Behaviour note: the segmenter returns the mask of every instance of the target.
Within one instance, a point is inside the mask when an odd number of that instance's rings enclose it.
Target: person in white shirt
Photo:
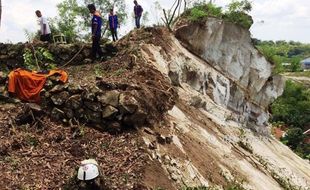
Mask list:
[[[51,38],[51,31],[49,26],[48,21],[45,17],[43,17],[41,12],[42,11],[38,10],[35,12],[38,18],[39,18],[40,30],[40,40],[44,42],[50,42]]]

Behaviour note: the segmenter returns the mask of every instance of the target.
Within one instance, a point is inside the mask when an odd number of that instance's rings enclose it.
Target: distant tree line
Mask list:
[[[304,44],[300,42],[290,41],[282,41],[284,40],[276,41],[263,41],[256,39],[252,39],[252,40],[254,44],[267,59],[275,64],[275,73],[280,73],[288,71],[297,72],[297,71],[301,71],[300,62],[300,61],[309,57],[310,57],[310,44]],[[286,68],[281,64],[283,63],[290,63],[291,65],[287,68]]]

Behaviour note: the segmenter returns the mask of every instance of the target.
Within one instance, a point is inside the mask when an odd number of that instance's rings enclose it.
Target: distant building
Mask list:
[[[303,60],[299,63],[301,63],[301,68],[305,70],[310,70],[310,58],[306,58],[308,59]]]

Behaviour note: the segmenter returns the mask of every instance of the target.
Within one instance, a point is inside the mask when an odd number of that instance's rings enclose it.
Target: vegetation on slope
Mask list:
[[[300,63],[300,61],[308,57],[310,57],[310,44],[303,44],[299,42],[289,41],[291,42],[281,41],[262,41],[257,39],[253,39],[254,44],[267,59],[275,64],[275,73],[284,73],[282,72],[288,71],[297,72],[301,70]],[[292,65],[285,67],[283,66],[282,63],[289,63]]]
[[[287,81],[285,90],[282,96],[275,101],[271,107],[272,109],[272,122],[283,127],[287,127],[288,129],[285,136],[281,139],[283,143],[287,145],[299,155],[304,158],[310,159],[310,144],[305,142],[306,136],[302,133],[307,130],[307,125],[309,128],[310,122],[310,89],[305,88],[302,84],[295,83],[291,81]]]
[[[238,24],[243,27],[249,29],[253,23],[252,17],[247,14],[252,10],[252,6],[250,2],[246,0],[241,0],[243,1],[234,1],[228,5],[228,9],[227,11],[223,11],[222,7],[219,7],[214,4],[210,3],[207,4],[203,3],[196,3],[192,9],[187,10],[184,14],[190,21],[197,22],[205,21],[208,17],[213,17],[220,18],[233,23]]]

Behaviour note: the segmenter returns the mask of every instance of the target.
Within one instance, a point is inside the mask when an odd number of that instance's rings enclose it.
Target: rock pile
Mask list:
[[[93,124],[108,129],[119,130],[123,127],[142,126],[140,125],[147,124],[150,120],[159,119],[153,117],[155,116],[147,111],[152,109],[149,107],[153,105],[146,104],[141,98],[143,91],[140,87],[127,84],[113,83],[108,83],[98,78],[97,85],[86,86],[84,87],[74,83],[60,84],[57,77],[50,77],[41,93],[41,106],[53,119],[67,123],[78,121]],[[162,108],[163,113],[172,107],[168,105]]]

